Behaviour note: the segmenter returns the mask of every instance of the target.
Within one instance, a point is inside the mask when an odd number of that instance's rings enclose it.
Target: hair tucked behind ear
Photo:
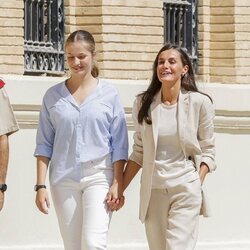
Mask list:
[[[82,41],[88,44],[88,48],[92,55],[94,56],[95,52],[95,41],[93,36],[92,35],[92,34],[85,30],[78,30],[70,34],[65,43],[65,48],[66,48],[68,44],[75,42]],[[94,62],[91,73],[93,77],[98,77],[99,73],[99,70],[96,64],[96,62]]]
[[[141,101],[141,107],[138,114],[138,121],[141,125],[142,124],[144,119],[147,124],[152,124],[152,120],[149,116],[149,109],[152,102],[156,94],[160,91],[161,87],[161,83],[158,78],[157,73],[158,60],[161,53],[166,50],[173,49],[179,52],[183,66],[187,65],[189,70],[188,71],[181,79],[181,88],[182,88],[188,91],[199,92],[203,94],[208,96],[212,102],[212,100],[210,96],[199,91],[196,85],[194,73],[191,61],[188,55],[185,50],[179,46],[174,44],[168,43],[163,46],[158,53],[153,64],[153,73],[151,81],[149,86],[147,90],[138,96],[142,96]]]

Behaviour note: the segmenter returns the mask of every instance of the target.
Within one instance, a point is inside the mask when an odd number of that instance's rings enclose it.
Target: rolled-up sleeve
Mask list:
[[[112,157],[112,163],[113,163],[119,160],[128,160],[128,134],[126,122],[125,113],[120,101],[118,94],[117,94],[115,98],[114,109],[114,114],[110,129],[111,137]]]
[[[55,133],[52,123],[51,123],[48,110],[46,106],[45,98],[44,98],[42,106],[39,117],[39,121],[36,139],[36,148],[34,154],[34,156],[44,156],[50,158],[51,158],[53,151],[53,145],[54,141]]]
[[[134,103],[133,107],[132,116],[134,124],[135,130],[135,132],[133,138],[134,139],[133,150],[129,158],[131,160],[135,162],[139,165],[142,166],[143,160],[143,145],[141,136],[140,123],[139,125],[138,120],[139,104],[140,102],[137,97]]]
[[[214,107],[212,103],[208,97],[205,97],[200,110],[200,117],[199,121],[198,138],[199,142],[202,153],[201,162],[202,162],[206,163],[208,167],[210,172],[214,171],[216,169],[215,160],[215,146],[214,125],[214,120],[215,114]]]

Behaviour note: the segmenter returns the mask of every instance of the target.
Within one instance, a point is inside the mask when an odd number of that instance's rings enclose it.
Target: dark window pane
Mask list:
[[[64,53],[63,49],[64,39],[64,7],[63,0],[24,0],[24,21],[25,25],[24,30],[25,37],[24,42],[24,56],[25,74],[40,74],[44,73],[57,74],[62,74],[64,71]]]

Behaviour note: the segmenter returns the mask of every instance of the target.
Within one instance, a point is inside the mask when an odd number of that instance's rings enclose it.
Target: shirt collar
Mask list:
[[[97,78],[98,80],[97,86],[96,87],[84,101],[79,106],[76,102],[74,98],[66,86],[66,81],[63,82],[61,89],[61,93],[62,97],[66,99],[68,101],[73,105],[79,108],[85,105],[91,101],[101,96],[102,92],[103,83],[102,82],[99,78]]]

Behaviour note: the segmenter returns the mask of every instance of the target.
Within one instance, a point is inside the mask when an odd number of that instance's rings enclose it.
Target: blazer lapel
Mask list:
[[[158,135],[158,127],[160,115],[160,111],[161,97],[161,89],[156,95],[154,100],[151,105],[150,111],[151,111],[152,126],[153,138],[155,147],[155,151],[157,147]]]
[[[187,124],[187,120],[189,101],[189,93],[184,90],[181,90],[179,96],[178,102],[177,119],[178,130],[180,142],[182,149],[185,155],[185,149],[184,145],[185,139],[185,128]]]

